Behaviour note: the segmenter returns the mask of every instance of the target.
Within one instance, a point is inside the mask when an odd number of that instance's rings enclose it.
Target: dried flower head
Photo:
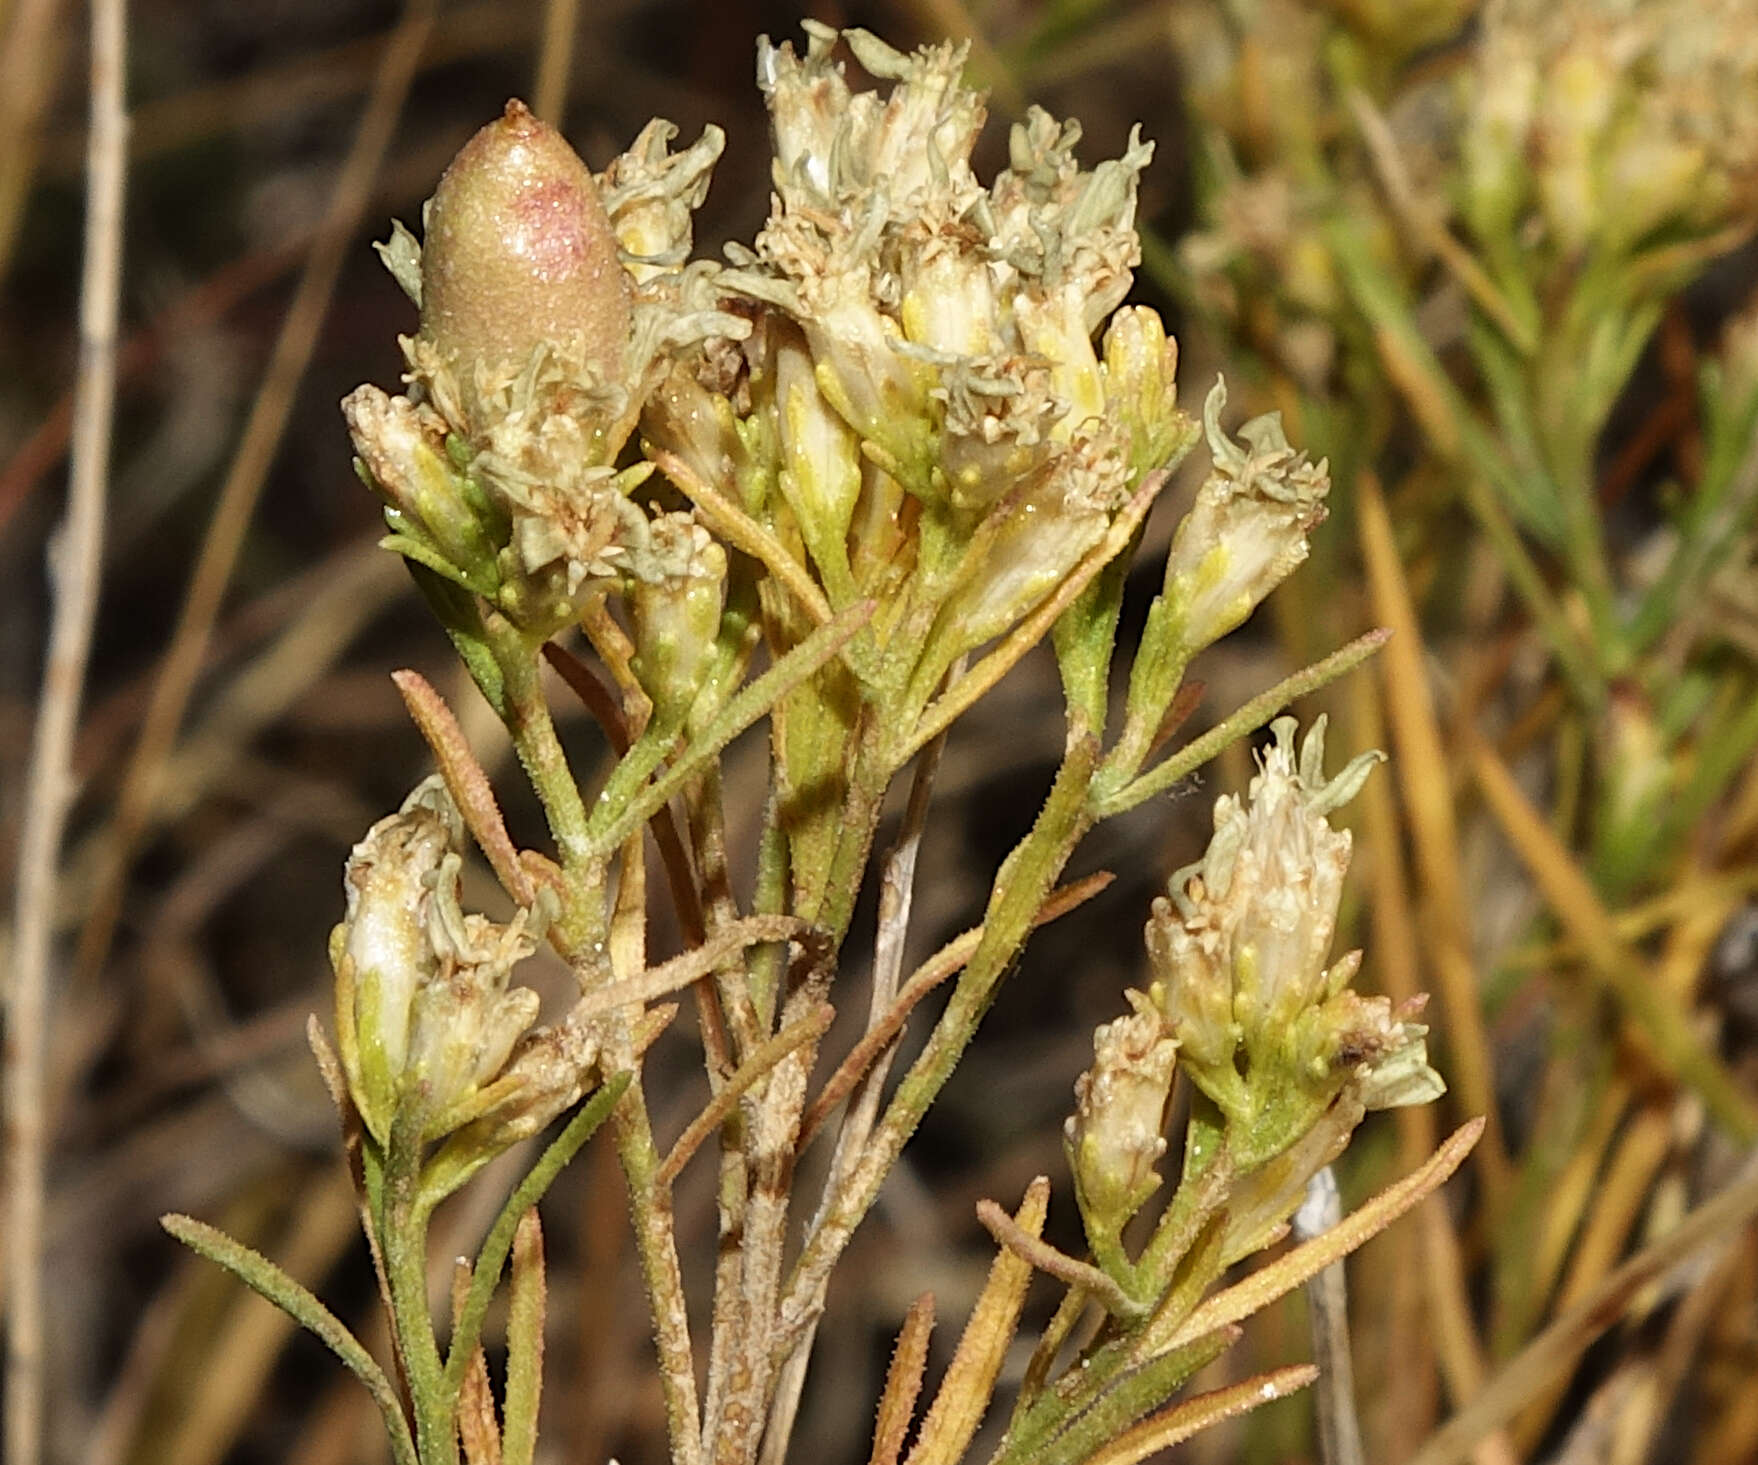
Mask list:
[[[413,1140],[437,1138],[466,1123],[537,1015],[538,997],[531,989],[510,986],[512,968],[534,952],[548,913],[544,907],[521,910],[504,926],[460,908],[462,822],[441,780],[431,776],[413,791],[398,812],[378,822],[353,850],[346,869],[347,915],[332,937],[340,1050],[352,1098],[370,1132],[382,1144],[389,1143],[393,1127],[407,1125]]]
[[[647,284],[690,262],[694,213],[706,198],[714,166],[724,147],[724,134],[717,126],[707,126],[698,141],[679,154],[668,151],[677,127],[656,118],[643,129],[629,149],[615,159],[599,179],[600,196],[630,277],[637,284]]]
[[[1327,464],[1313,464],[1288,444],[1278,413],[1260,416],[1241,426],[1237,443],[1220,428],[1220,417],[1227,399],[1224,383],[1217,382],[1204,405],[1203,422],[1213,464],[1191,510],[1178,527],[1167,562],[1164,593],[1169,612],[1180,627],[1182,652],[1188,657],[1234,628],[1307,557],[1309,532],[1323,520],[1329,484]]]

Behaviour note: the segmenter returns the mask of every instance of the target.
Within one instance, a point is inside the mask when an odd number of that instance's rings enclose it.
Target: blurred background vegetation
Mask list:
[[[201,1213],[271,1254],[365,1330],[373,1289],[302,1025],[330,1005],[326,947],[347,848],[427,767],[387,672],[413,665],[446,689],[492,770],[507,751],[380,535],[377,504],[353,476],[337,399],[362,380],[393,384],[411,312],[367,245],[418,212],[450,154],[512,94],[532,98],[600,168],[654,115],[730,138],[697,229],[703,251],[755,233],[769,207],[764,112],[752,81],[755,36],[797,37],[801,18],[871,28],[899,47],[954,35],[992,99],[986,173],[1028,103],[1082,119],[1087,162],[1119,154],[1135,121],[1159,146],[1141,187],[1146,254],[1136,290],[1179,335],[1187,407],[1224,371],[1240,414],[1280,407],[1295,442],[1330,459],[1337,484],[1311,567],[1196,670],[1210,688],[1195,724],[1376,623],[1398,631],[1379,663],[1325,695],[1339,754],[1378,744],[1396,758],[1358,806],[1350,942],[1366,946],[1368,982],[1398,997],[1427,989],[1448,1101],[1369,1122],[1341,1179],[1355,1199],[1413,1166],[1459,1118],[1488,1112],[1493,1125],[1461,1179],[1350,1264],[1357,1392],[1370,1459],[1749,1462],[1758,1456],[1758,1240],[1737,1214],[1679,1268],[1664,1239],[1692,1207],[1733,1183],[1758,1134],[1758,587],[1751,528],[1758,501],[1758,256],[1753,252],[1758,10],[1749,0],[1477,6],[1466,0],[825,0],[456,0],[436,7],[318,0],[137,0],[129,16],[129,147],[119,391],[103,582],[59,900],[47,1087],[50,1458],[113,1465],[369,1461],[378,1425],[365,1395],[287,1321],[159,1233],[161,1211]],[[925,1287],[962,1313],[992,1254],[973,1202],[1064,1171],[1060,1132],[1092,1035],[1138,972],[1147,900],[1203,846],[1212,798],[1250,773],[1243,748],[1191,788],[1107,826],[1083,858],[1120,876],[1085,918],[1043,932],[838,1273],[805,1400],[799,1459],[858,1459],[898,1318]],[[4,859],[13,864],[48,613],[48,547],[61,512],[77,342],[87,61],[81,8],[59,0],[0,2],[0,722]],[[550,1201],[550,1460],[663,1459],[662,1406],[614,1163],[591,1150]],[[970,925],[990,870],[1036,812],[1062,744],[1055,668],[1040,655],[961,724],[944,763],[916,904],[925,943]],[[1290,1400],[1183,1448],[1192,1461],[1316,1459],[1309,1401]],[[1223,1365],[1238,1374],[1306,1356],[1299,1300],[1263,1316]],[[668,1134],[699,1105],[683,1034],[648,1059]],[[679,1191],[679,1241],[703,1278],[714,1254],[707,1169]],[[762,748],[753,742],[727,769],[734,833],[755,829]],[[558,702],[577,759],[604,756],[585,720]],[[517,832],[539,839],[536,810],[512,807]],[[1079,1249],[1068,1205],[1051,1234]]]

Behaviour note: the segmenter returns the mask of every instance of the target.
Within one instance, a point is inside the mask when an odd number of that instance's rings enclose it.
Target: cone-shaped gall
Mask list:
[[[500,118],[479,130],[450,163],[428,208],[422,260],[422,333],[468,381],[477,363],[519,371],[540,341],[577,349],[611,381],[622,366],[630,328],[629,286],[612,230],[591,173],[562,136],[514,99]]]

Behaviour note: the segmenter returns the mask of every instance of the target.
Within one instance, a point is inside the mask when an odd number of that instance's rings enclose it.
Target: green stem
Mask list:
[[[1220,1145],[1223,1122],[1210,1101],[1199,1093],[1192,1093],[1192,1117],[1187,1128],[1187,1158],[1183,1178],[1136,1266],[1144,1289],[1152,1289],[1154,1302],[1170,1286],[1178,1266],[1196,1245],[1205,1226],[1225,1202],[1234,1174],[1226,1151]]]
[[[759,838],[752,907],[757,914],[779,915],[786,912],[790,887],[790,853],[778,796],[772,785],[766,802],[762,829]],[[748,964],[751,999],[766,1031],[773,1026],[776,994],[779,989],[786,947],[779,944],[753,952]],[[772,736],[772,766],[780,759]]]
[[[550,828],[565,867],[573,868],[584,862],[590,853],[587,811],[555,730],[541,680],[541,659],[537,648],[505,618],[491,611],[485,618],[492,648],[505,680],[508,729],[523,767],[543,803]]]
[[[1066,1394],[1061,1389],[1042,1393],[993,1458],[992,1465],[1066,1465],[1086,1459],[1108,1441],[1122,1434],[1130,1424],[1160,1406],[1192,1375],[1222,1353],[1232,1337],[1220,1331],[1138,1365],[1130,1364],[1130,1338],[1118,1338],[1099,1351],[1072,1379],[1078,1388]]]
[[[692,730],[690,739],[658,778],[647,784],[643,768],[639,786],[625,781],[620,766],[602,798],[589,826],[591,848],[609,854],[675,795],[681,794],[731,740],[769,713],[792,692],[807,683],[839,653],[872,615],[874,604],[868,600],[851,607],[814,632],[723,705],[705,724]]]
[[[1150,607],[1148,626],[1132,669],[1124,727],[1095,780],[1096,789],[1117,789],[1136,776],[1151,753],[1161,723],[1181,687],[1188,660],[1178,638],[1165,624],[1171,613],[1163,596]]]
[[[1217,1148],[1218,1136],[1199,1095],[1190,1130],[1184,1177],[1134,1272],[1141,1300],[1155,1309],[1147,1323],[1129,1328],[1086,1355],[1053,1389],[1044,1390],[1017,1412],[1009,1427],[1004,1456],[1036,1461],[1067,1458],[1059,1447],[1069,1438],[1085,1438],[1092,1419],[1112,1419],[1122,1410],[1116,1429],[1162,1402],[1151,1391],[1164,1383],[1151,1336],[1185,1319],[1224,1270],[1224,1259],[1214,1221],[1226,1202],[1232,1171],[1225,1151]],[[1045,1453],[1053,1439],[1058,1449]]]
[[[799,913],[827,932],[833,945],[840,947],[853,916],[893,770],[882,753],[876,754],[868,737],[861,738],[844,802],[839,834],[829,868],[814,908]]]
[[[564,909],[551,930],[552,939],[566,957],[602,942],[604,914],[599,892],[603,878],[603,862],[591,844],[587,811],[553,723],[543,686],[539,649],[502,616],[490,610],[484,614],[489,644],[502,675],[505,699],[504,720],[520,762],[541,803],[561,860],[567,887]]]
[[[457,1391],[448,1389],[434,1333],[427,1291],[427,1232],[429,1209],[422,1199],[420,1184],[421,1149],[419,1105],[404,1105],[394,1125],[386,1160],[382,1233],[387,1278],[391,1292],[393,1323],[407,1378],[415,1419],[417,1448],[422,1465],[457,1465],[458,1447],[455,1414]]]
[[[538,1202],[560,1172],[599,1127],[632,1080],[628,1073],[613,1076],[580,1108],[507,1199],[478,1252],[471,1276],[471,1286],[450,1344],[444,1371],[444,1386],[450,1396],[455,1396],[480,1338],[482,1322],[513,1244],[519,1220]]]

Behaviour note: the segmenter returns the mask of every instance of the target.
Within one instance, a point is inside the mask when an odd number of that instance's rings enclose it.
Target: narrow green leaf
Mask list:
[[[546,1293],[544,1254],[541,1227],[536,1211],[528,1210],[521,1218],[515,1231],[507,1337],[508,1354],[504,1407],[502,1465],[532,1465],[536,1445],[543,1364]]]
[[[618,808],[611,801],[602,802],[587,830],[594,850],[603,856],[616,849],[687,784],[713,756],[832,659],[869,620],[875,607],[873,601],[863,601],[845,610],[817,630],[736,695],[690,743],[661,777]]]
[[[400,554],[408,561],[418,564],[442,578],[472,593],[491,594],[494,587],[475,578],[420,539],[404,533],[393,533],[380,540],[379,547]]]
[[[581,1107],[508,1198],[485,1239],[475,1264],[469,1295],[460,1313],[447,1356],[444,1373],[445,1387],[454,1395],[480,1338],[483,1319],[512,1246],[520,1218],[538,1202],[560,1172],[608,1116],[632,1080],[632,1073],[615,1075]]]
[[[491,649],[476,600],[467,588],[435,571],[431,566],[405,555],[405,564],[428,605],[445,630],[480,690],[503,721],[507,719],[509,708],[504,675]]]
[[[1221,1422],[1250,1411],[1310,1385],[1318,1376],[1318,1370],[1310,1364],[1288,1366],[1181,1402],[1145,1420],[1088,1457],[1084,1465],[1134,1465],[1176,1445]]]
[[[1056,1389],[1042,1394],[1026,1418],[1016,1423],[991,1461],[991,1465],[1084,1465],[1090,1457],[1124,1434],[1133,1423],[1163,1406],[1180,1387],[1237,1341],[1241,1331],[1237,1326],[1218,1329],[1192,1342],[1159,1355],[1139,1367],[1115,1367],[1123,1363],[1127,1344],[1123,1339],[1082,1360],[1079,1376],[1085,1398],[1073,1407]]]
[[[313,1293],[259,1253],[210,1226],[186,1215],[171,1213],[160,1218],[165,1231],[197,1253],[224,1268],[325,1343],[366,1388],[378,1406],[389,1437],[396,1465],[418,1465],[415,1446],[395,1388],[361,1343]]]
[[[1241,706],[1235,713],[1139,777],[1112,792],[1094,789],[1094,814],[1100,819],[1119,814],[1171,788],[1235,741],[1267,723],[1295,699],[1319,689],[1365,661],[1384,644],[1390,632],[1374,630],[1280,682]]]
[[[1163,1346],[1178,1348],[1239,1322],[1298,1287],[1372,1238],[1445,1182],[1465,1159],[1483,1131],[1484,1121],[1478,1117],[1461,1126],[1415,1171],[1391,1185],[1336,1225],[1207,1300],[1182,1321]],[[1145,1341],[1157,1343],[1150,1330]]]

